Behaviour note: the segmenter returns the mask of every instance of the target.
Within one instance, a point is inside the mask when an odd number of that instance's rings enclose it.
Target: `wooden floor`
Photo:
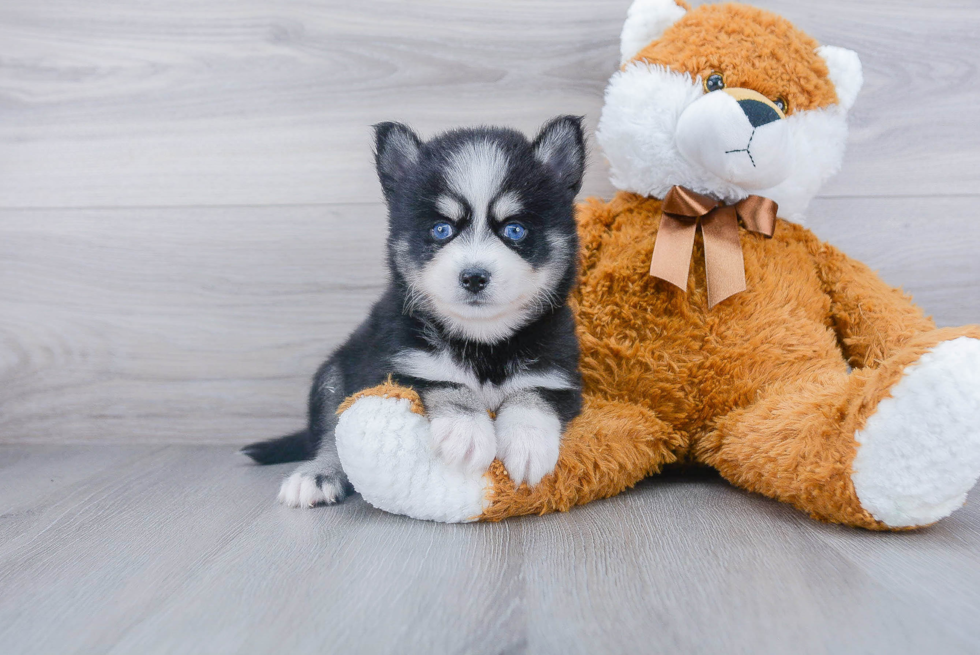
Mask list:
[[[914,534],[877,534],[816,523],[788,507],[736,490],[712,475],[667,476],[644,482],[631,492],[560,515],[511,520],[500,524],[450,525],[421,522],[373,510],[357,496],[339,506],[308,511],[285,509],[270,501],[285,467],[250,467],[224,446],[32,446],[0,446],[0,651],[7,653],[615,653],[976,653],[980,638],[980,493],[974,492],[966,508],[933,528]]]
[[[715,477],[699,475],[648,480],[630,493],[562,515],[469,526],[432,525],[376,512],[356,497],[339,507],[308,512],[279,508],[273,498],[286,467],[254,468],[233,453],[236,446],[301,426],[307,382],[319,362],[359,321],[383,284],[384,207],[371,164],[370,123],[403,120],[427,135],[454,125],[504,123],[531,132],[556,113],[582,114],[594,129],[607,79],[618,65],[618,36],[629,0],[147,0],[3,0],[0,4],[0,654],[39,653],[699,653],[978,653],[980,645],[980,493],[949,520],[921,533],[880,535],[817,524],[787,507],[734,490]],[[754,0],[790,18],[823,42],[859,51],[867,83],[851,115],[851,139],[843,170],[813,202],[808,222],[818,235],[877,268],[887,282],[905,287],[941,326],[980,322],[980,39],[980,5],[974,0]],[[583,195],[611,196],[607,166],[594,142]]]

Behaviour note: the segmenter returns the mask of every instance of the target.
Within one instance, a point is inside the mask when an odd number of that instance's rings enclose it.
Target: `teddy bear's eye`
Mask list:
[[[778,109],[785,114],[787,110],[788,106],[786,101],[781,97],[777,97],[773,102]]]
[[[725,88],[724,77],[719,73],[713,73],[706,78],[704,85],[706,92],[711,92],[721,90]]]

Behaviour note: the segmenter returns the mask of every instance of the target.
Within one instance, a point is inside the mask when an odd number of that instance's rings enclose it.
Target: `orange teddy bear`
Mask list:
[[[781,17],[742,4],[707,5],[691,10],[683,0],[636,0],[622,34],[623,65],[609,83],[597,137],[612,167],[612,181],[621,190],[611,202],[590,199],[580,208],[581,278],[573,299],[582,350],[584,412],[565,432],[557,469],[534,488],[515,488],[498,460],[484,476],[469,476],[447,469],[430,453],[424,408],[412,390],[389,385],[357,393],[343,406],[336,440],[345,471],[367,501],[389,511],[440,521],[488,520],[559,510],[619,493],[669,464],[687,462],[711,465],[734,485],[789,503],[821,520],[872,529],[903,529],[932,524],[961,506],[980,473],[980,327],[937,329],[907,297],[800,225],[805,207],[824,182],[839,169],[847,134],[846,116],[862,84],[860,62],[854,52],[819,44]]]

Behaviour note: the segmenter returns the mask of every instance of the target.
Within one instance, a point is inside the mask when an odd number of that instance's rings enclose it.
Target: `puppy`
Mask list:
[[[336,503],[352,491],[339,461],[334,436],[337,408],[347,395],[383,383],[388,377],[419,392],[430,418],[432,447],[448,464],[479,473],[499,456],[515,483],[537,484],[556,464],[563,427],[581,411],[581,380],[573,318],[566,301],[576,276],[577,240],[573,203],[584,173],[585,150],[580,119],[563,115],[547,123],[532,143],[516,131],[498,128],[457,129],[424,142],[404,124],[385,123],[375,126],[377,169],[389,211],[388,263],[390,278],[387,290],[355,332],[317,371],[310,394],[307,430],[245,447],[242,451],[260,464],[310,459],[283,482],[278,500],[291,507]]]

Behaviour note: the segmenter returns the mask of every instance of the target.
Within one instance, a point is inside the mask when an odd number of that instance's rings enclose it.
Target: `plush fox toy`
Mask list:
[[[515,488],[499,460],[484,475],[468,476],[446,468],[430,451],[425,410],[412,390],[390,385],[355,394],[342,408],[337,435],[339,454],[354,486],[368,502],[388,511],[439,521],[496,520],[515,515],[556,511],[619,493],[668,464],[683,462],[711,465],[734,485],[790,504],[822,520],[877,530],[914,528],[934,523],[961,506],[980,473],[980,327],[939,329],[901,292],[885,285],[870,269],[817,239],[801,225],[808,202],[841,164],[847,133],[846,118],[863,82],[857,54],[817,43],[780,16],[740,4],[705,5],[692,10],[683,0],[637,0],[630,10],[622,35],[622,67],[610,80],[597,135],[620,191],[610,203],[592,199],[580,207],[581,275],[575,298],[585,387],[584,412],[566,431],[557,468],[534,487]]]

